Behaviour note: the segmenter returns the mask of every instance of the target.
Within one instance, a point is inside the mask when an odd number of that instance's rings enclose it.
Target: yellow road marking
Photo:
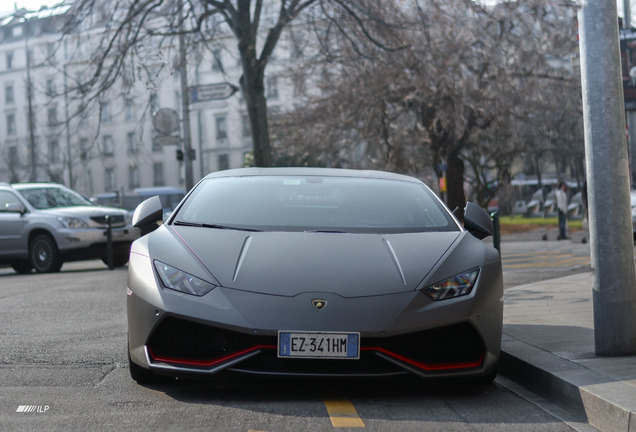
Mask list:
[[[336,427],[365,427],[365,425],[361,418],[359,417],[355,408],[351,402],[345,399],[340,399],[336,400],[325,400],[325,404],[333,426]]]

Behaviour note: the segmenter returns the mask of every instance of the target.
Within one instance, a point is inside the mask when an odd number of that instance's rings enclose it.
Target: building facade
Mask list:
[[[0,20],[0,182],[49,181],[63,183],[90,197],[107,192],[128,193],[139,187],[168,186],[185,187],[184,166],[177,153],[183,144],[180,67],[173,67],[178,48],[171,46],[154,55],[156,76],[139,74],[133,63],[129,77],[124,73],[122,83],[99,95],[99,100],[85,101],[70,91],[86,72],[86,63],[94,46],[91,40],[99,37],[100,30],[90,29],[74,38],[62,37],[63,25],[72,9],[70,4],[33,12],[20,10]],[[194,150],[193,173],[195,183],[209,172],[242,166],[246,157],[252,150],[250,125],[244,100],[239,90],[228,98],[193,102],[189,105],[191,145]],[[187,47],[198,54],[188,57],[188,87],[225,83],[238,87],[242,70],[232,37],[218,37],[212,48]],[[268,67],[266,94],[270,113],[293,108],[293,90],[285,76],[291,56],[277,54],[289,51],[282,40]],[[169,137],[156,130],[154,115],[160,111],[176,112],[177,128]]]

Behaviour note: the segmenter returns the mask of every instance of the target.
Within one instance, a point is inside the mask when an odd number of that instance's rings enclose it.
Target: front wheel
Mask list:
[[[130,355],[130,351],[128,351],[128,357],[129,371],[132,379],[139,384],[151,384],[156,383],[160,381],[160,377],[155,373],[136,364],[132,361]]]
[[[47,273],[58,272],[62,265],[62,259],[54,239],[50,235],[44,234],[38,234],[31,240],[29,252],[31,264],[37,273]]]
[[[21,274],[25,274],[30,273],[33,268],[32,263],[28,260],[15,260],[10,263],[10,265],[17,273]]]

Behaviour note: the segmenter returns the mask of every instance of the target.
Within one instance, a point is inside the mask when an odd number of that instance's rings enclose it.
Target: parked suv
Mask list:
[[[64,262],[100,258],[107,264],[107,228],[110,219],[112,246],[112,265],[116,267],[125,265],[128,261],[130,244],[141,235],[137,228],[132,227],[130,213],[124,210],[97,205],[76,192],[62,185],[50,183],[8,184],[0,182],[0,264],[8,264],[19,273],[27,273],[33,270],[42,273],[59,271]]]

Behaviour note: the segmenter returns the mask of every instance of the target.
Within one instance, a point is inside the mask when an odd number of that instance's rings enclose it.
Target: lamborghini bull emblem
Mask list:
[[[324,308],[326,306],[327,302],[326,300],[322,299],[313,299],[311,303],[316,310],[320,310]]]

